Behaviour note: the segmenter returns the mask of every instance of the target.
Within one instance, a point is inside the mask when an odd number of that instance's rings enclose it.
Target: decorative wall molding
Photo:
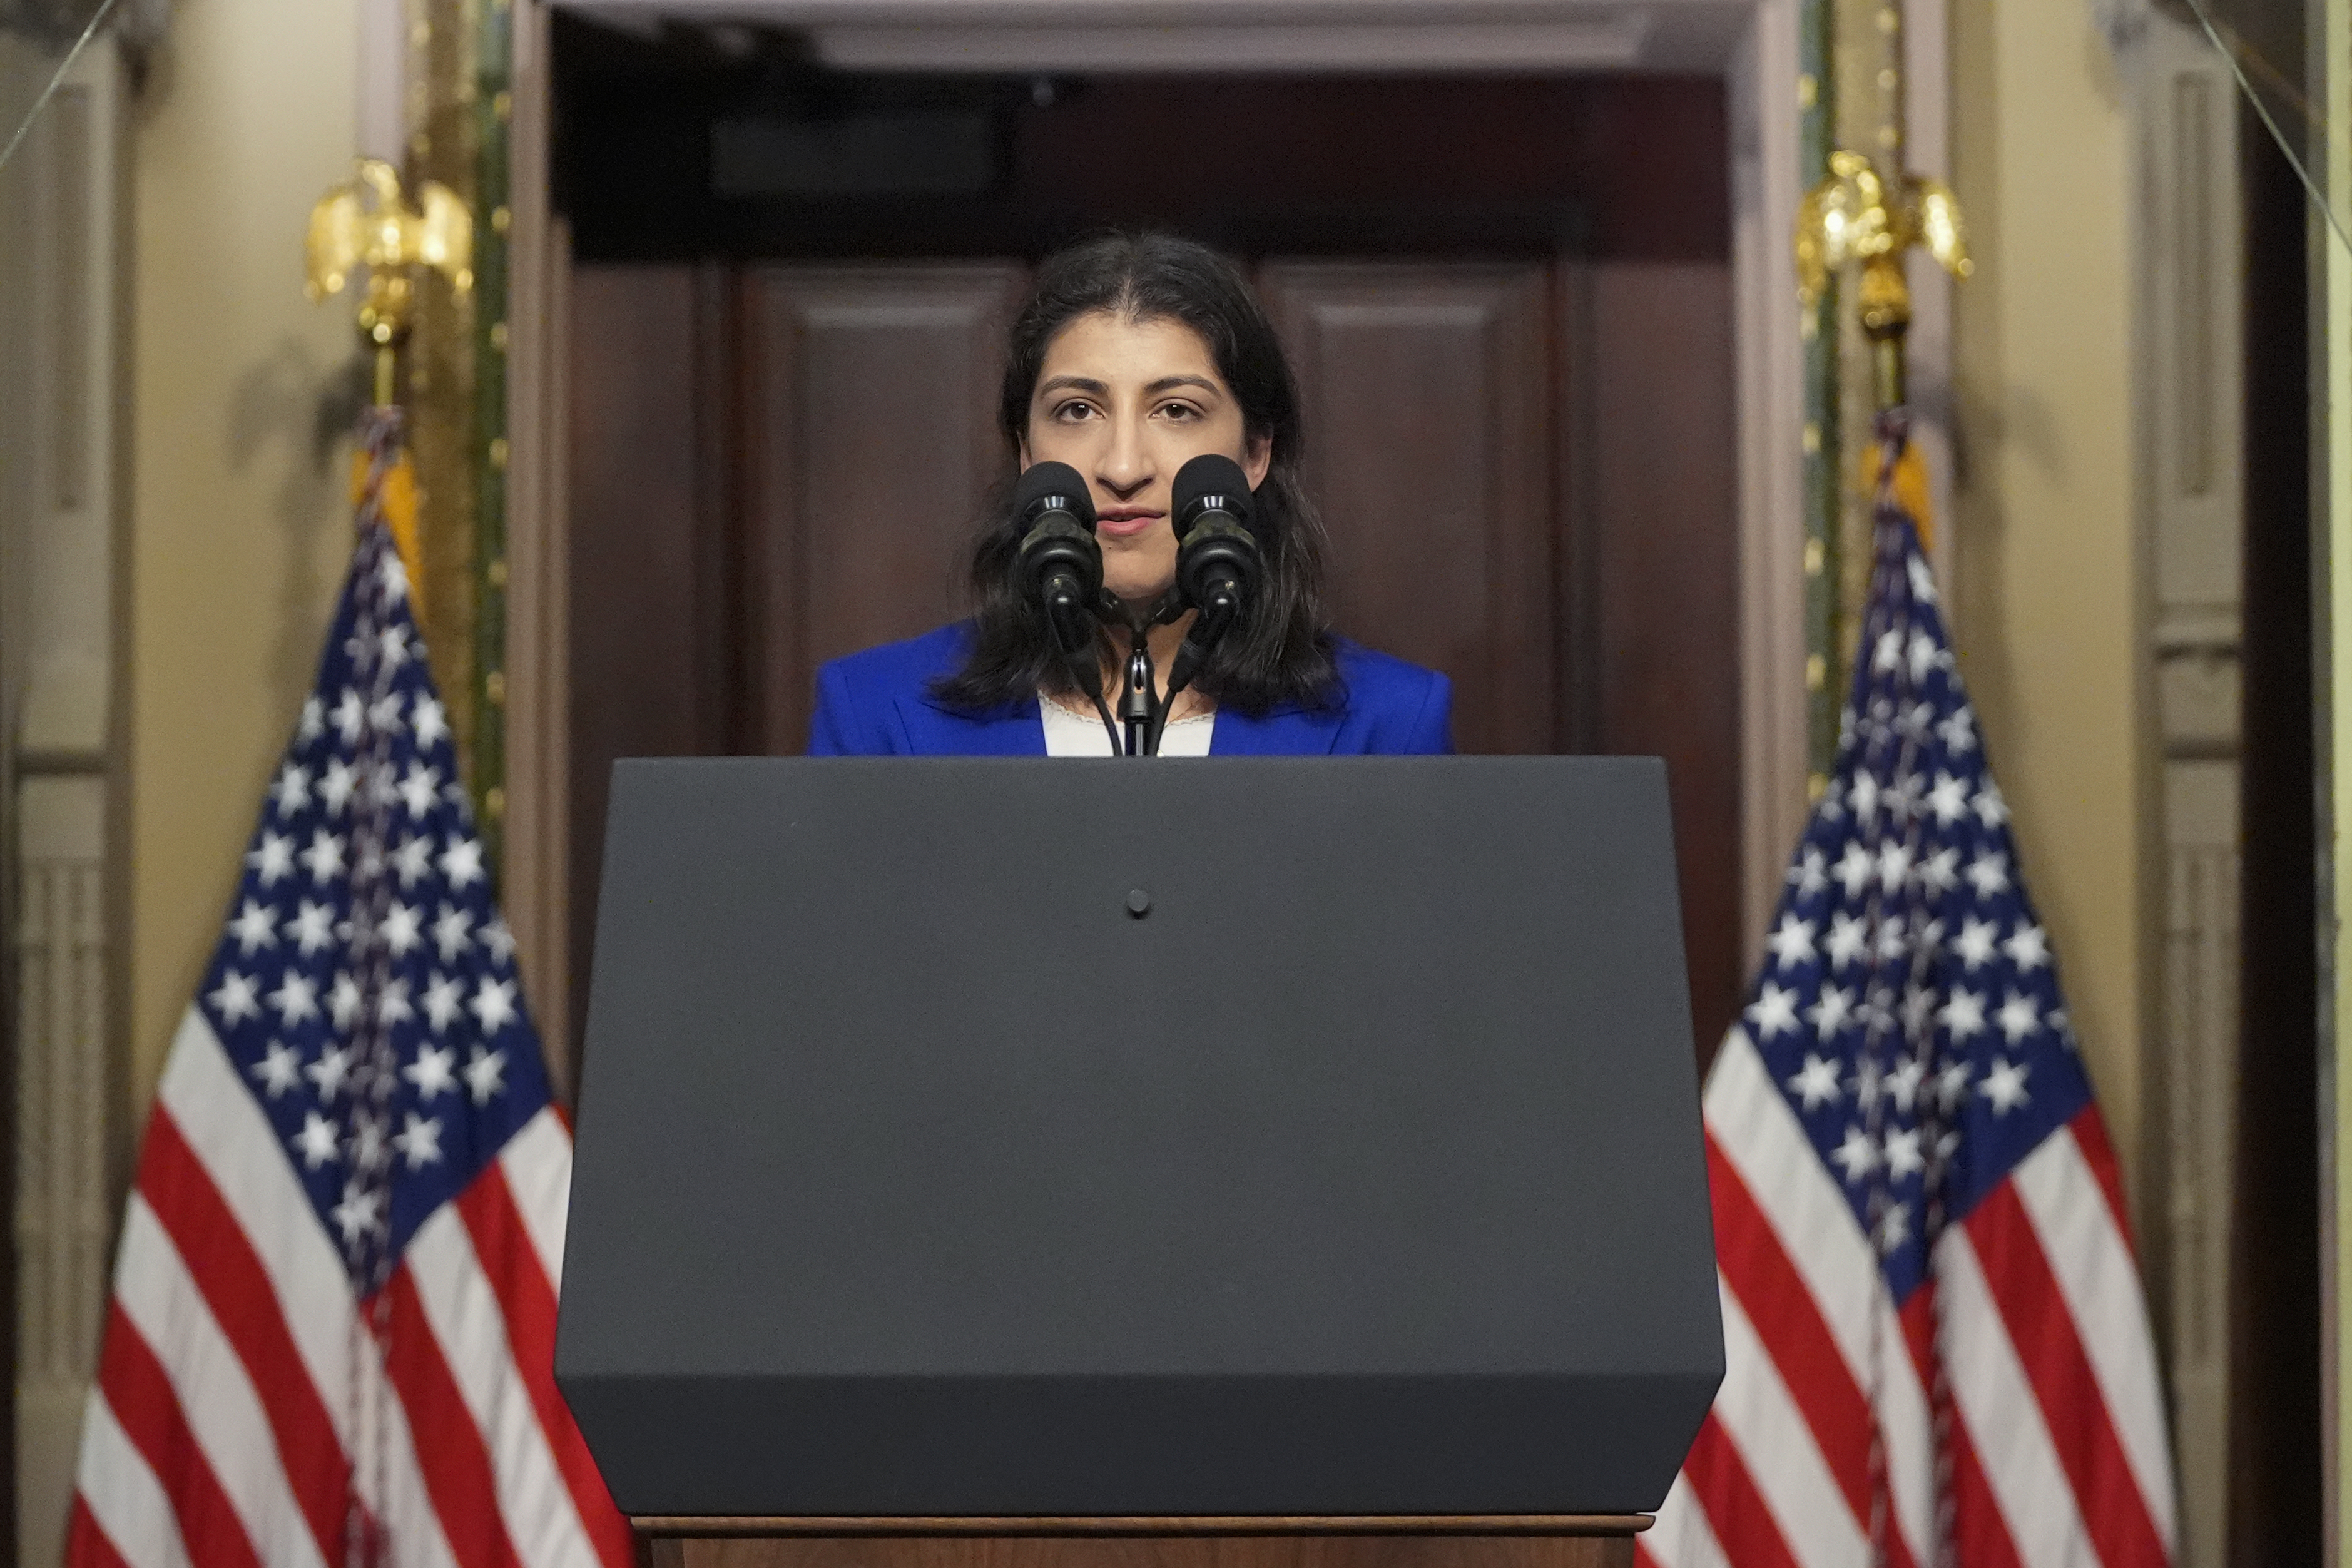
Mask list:
[[[2180,1568],[2218,1568],[2227,1558],[2231,1244],[2239,1053],[2240,711],[2243,479],[2240,432],[2242,350],[2237,93],[2228,68],[2201,34],[2161,14],[2135,7],[2116,46],[2130,79],[2138,141],[2137,269],[2134,311],[2139,482],[2146,583],[2144,622],[2158,809],[2155,881],[2161,911],[2148,1074],[2150,1136],[2142,1210],[2150,1295],[2170,1377],[2181,1499]]]
[[[20,1561],[58,1561],[33,1552],[60,1542],[82,1408],[92,1373],[106,1298],[113,1201],[108,1170],[109,1130],[115,1122],[110,1071],[109,942],[104,777],[28,777],[19,784],[16,924],[10,955],[16,964],[16,1341],[15,1350]]]
[[[11,371],[0,397],[0,951],[14,1078],[14,1440],[16,1561],[60,1561],[83,1404],[101,1325],[124,1125],[119,999],[122,965],[114,703],[120,446],[116,387],[124,356],[121,298],[126,66],[109,40],[84,50],[0,181],[0,276],[8,279],[9,308],[0,309],[0,363]],[[0,37],[0,73],[55,68]]]
[[[560,1097],[571,1100],[568,952],[569,605],[565,439],[567,404],[562,361],[570,317],[568,240],[551,207],[548,173],[551,108],[550,17],[544,5],[520,0],[512,16],[508,419],[507,816],[501,899]]]

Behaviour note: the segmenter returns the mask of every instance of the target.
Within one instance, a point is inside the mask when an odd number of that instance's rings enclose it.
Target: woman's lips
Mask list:
[[[1164,517],[1165,513],[1150,510],[1113,510],[1098,514],[1097,532],[1120,538],[1133,537],[1147,531]]]

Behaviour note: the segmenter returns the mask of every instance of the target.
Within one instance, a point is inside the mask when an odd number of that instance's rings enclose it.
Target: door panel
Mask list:
[[[730,465],[712,458],[727,423],[726,275],[716,268],[667,266],[577,268],[571,280],[568,462],[570,839],[570,1018],[584,1020],[611,763],[623,756],[704,754],[727,751],[731,679],[724,524]]]
[[[1696,1026],[1702,1054],[1712,1052],[1737,1011],[1748,961],[1740,941],[1738,595],[1732,299],[1728,268],[1717,262],[1656,264],[1600,263],[1564,276],[1563,288],[1581,290],[1585,348],[1580,361],[1591,390],[1570,437],[1591,490],[1577,524],[1586,624],[1579,639],[1589,734],[1575,750],[1664,756],[1668,763]]]
[[[931,629],[959,613],[964,547],[991,486],[1011,470],[992,419],[1006,325],[1025,284],[1025,270],[1009,263],[761,268],[746,279],[745,436],[753,458],[742,522],[753,649],[751,750],[796,753],[805,742],[815,668],[829,658]]]
[[[1455,742],[1464,752],[1519,752],[1554,750],[1554,584],[1552,573],[1548,269],[1542,265],[1371,263],[1339,265],[1271,261],[1259,273],[1260,294],[1292,354],[1300,378],[1307,431],[1306,478],[1332,536],[1331,607],[1339,628],[1385,651],[1444,670],[1456,683]]]

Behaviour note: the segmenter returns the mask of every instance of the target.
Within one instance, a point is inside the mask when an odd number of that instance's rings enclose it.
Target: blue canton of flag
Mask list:
[[[334,619],[320,670],[248,849],[234,912],[199,994],[224,1047],[276,1130],[362,1293],[382,1282],[419,1224],[459,1192],[551,1096],[513,961],[513,942],[495,906],[445,711],[421,654],[405,571],[385,528],[366,530]]]
[[[2068,1123],[2091,1096],[2059,990],[2048,935],[2021,883],[2007,806],[1993,779],[1945,633],[1933,579],[1908,518],[1882,513],[1868,611],[1835,766],[1794,861],[1746,1022],[1758,1050],[1822,1158],[1840,1173],[1857,1218],[1875,1240],[1898,1301],[1922,1279],[1936,1233],[1965,1214],[2051,1131]]]

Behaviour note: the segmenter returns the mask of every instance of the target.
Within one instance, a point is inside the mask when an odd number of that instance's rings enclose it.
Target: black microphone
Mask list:
[[[1101,549],[1094,535],[1095,511],[1087,484],[1075,468],[1062,462],[1035,462],[1019,476],[1012,501],[1021,536],[1014,573],[1029,601],[1039,605],[1058,628],[1071,625],[1070,613],[1088,614],[1102,588]]]
[[[1198,676],[1215,647],[1253,602],[1264,574],[1264,563],[1252,526],[1254,499],[1244,472],[1231,458],[1205,453],[1188,460],[1178,471],[1171,484],[1171,516],[1178,541],[1177,589],[1181,602],[1199,612],[1171,664],[1167,696],[1147,741],[1146,752],[1156,755],[1174,699]]]
[[[1203,622],[1215,624],[1214,637],[1248,606],[1264,575],[1263,559],[1252,526],[1254,500],[1246,477],[1238,464],[1220,454],[1202,454],[1184,463],[1171,483],[1171,514],[1178,544],[1177,585],[1185,603],[1201,612]]]
[[[1038,606],[1070,676],[1101,717],[1115,755],[1121,751],[1120,737],[1105,704],[1091,617],[1104,584],[1101,549],[1094,532],[1097,518],[1086,480],[1073,467],[1056,461],[1036,462],[1020,475],[1013,490],[1013,508],[1022,536],[1015,561],[1015,577],[1029,602]]]

